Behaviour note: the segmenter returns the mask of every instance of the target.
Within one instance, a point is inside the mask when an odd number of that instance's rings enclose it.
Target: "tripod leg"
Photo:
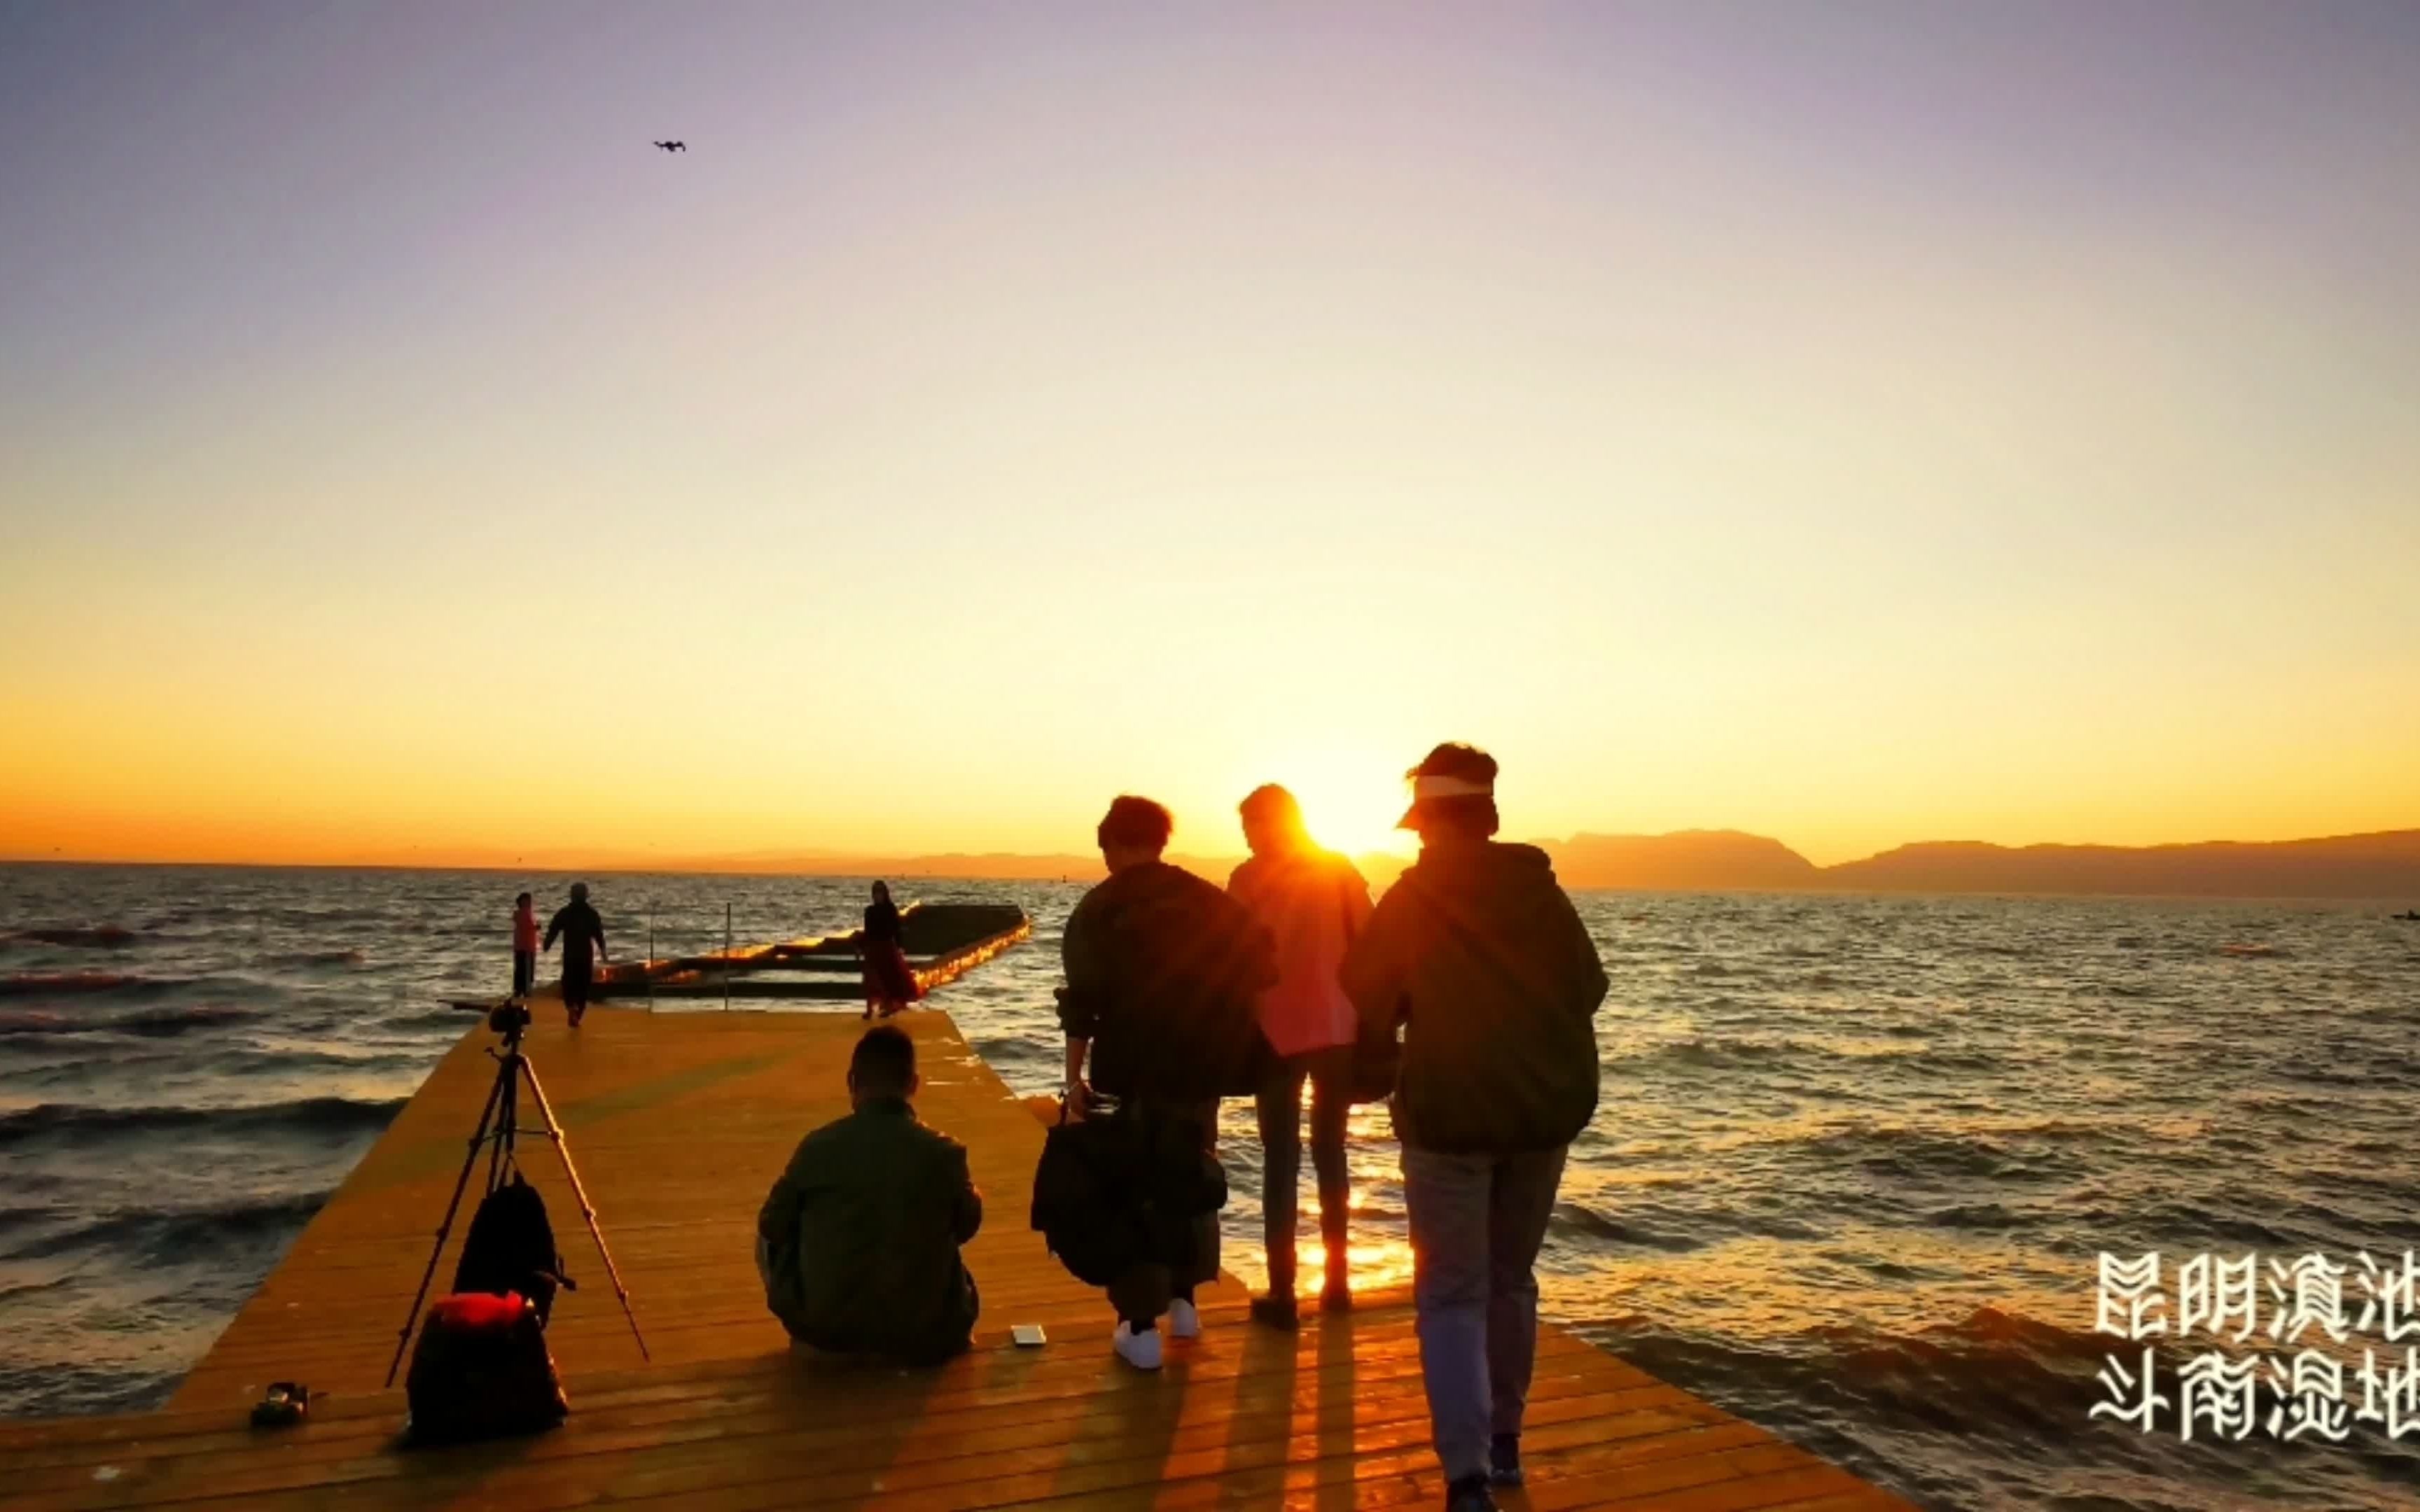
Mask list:
[[[510,1085],[510,1066],[500,1066],[499,1074],[468,1145],[463,1165],[437,1234],[434,1248],[398,1336],[398,1345],[384,1383],[391,1387],[410,1340],[411,1334],[441,1258],[469,1179],[483,1145],[487,1142],[491,1124]]]
[[[500,1059],[504,1063],[500,1071],[502,1092],[494,1121],[494,1137],[491,1145],[486,1188],[489,1194],[497,1190],[513,1161],[517,1130],[519,1078],[512,1073],[512,1065],[521,1059],[517,1049],[509,1049]]]
[[[637,1320],[631,1302],[608,1247],[595,1211],[578,1174],[565,1133],[557,1123],[533,1067],[524,1057],[520,1061],[520,1074],[525,1077],[541,1119],[541,1132],[554,1144],[588,1229],[596,1242],[622,1308],[644,1360],[652,1360]]]

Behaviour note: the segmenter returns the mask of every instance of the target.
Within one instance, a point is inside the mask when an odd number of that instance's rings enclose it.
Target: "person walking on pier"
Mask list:
[[[541,949],[551,949],[560,936],[564,946],[560,989],[571,1027],[579,1027],[588,1005],[596,959],[611,959],[600,917],[589,903],[586,884],[575,882],[569,889],[569,902],[551,918]]]
[[[1143,797],[1119,796],[1097,825],[1096,840],[1110,875],[1081,898],[1063,929],[1059,1013],[1066,1040],[1065,1088],[1067,1117],[1079,1119],[1096,1111],[1095,1093],[1118,1099],[1115,1117],[1131,1120],[1138,1149],[1157,1149],[1188,1140],[1215,1165],[1218,1101],[1254,1091],[1265,1054],[1255,1017],[1257,995],[1277,978],[1269,939],[1249,912],[1214,885],[1160,859],[1173,826],[1167,809]],[[1165,1315],[1176,1338],[1197,1337],[1202,1327],[1193,1290],[1218,1274],[1218,1227],[1216,1208],[1194,1216],[1182,1234],[1107,1288],[1119,1320],[1112,1341],[1118,1355],[1139,1369],[1156,1369],[1162,1358],[1157,1320]]]
[[[1534,1265],[1551,1217],[1568,1145],[1590,1122],[1597,1104],[1599,1058],[1591,1021],[1608,988],[1598,952],[1542,850],[1497,842],[1496,760],[1475,747],[1439,745],[1409,775],[1414,799],[1401,825],[1419,832],[1422,854],[1381,901],[1342,964],[1342,983],[1370,1028],[1404,1031],[1399,1086],[1392,1104],[1414,1257],[1417,1330],[1435,1445],[1448,1480],[1450,1512],[1490,1512],[1491,1487],[1520,1484],[1519,1437],[1535,1355],[1538,1288]]]
[[[892,900],[886,882],[876,880],[872,885],[872,902],[864,911],[860,950],[867,1019],[892,1016],[923,995],[902,947],[902,915]]]
[[[1352,1094],[1356,1011],[1338,981],[1338,969],[1348,946],[1372,913],[1367,884],[1347,858],[1318,847],[1309,834],[1296,798],[1283,786],[1269,783],[1251,792],[1238,808],[1251,856],[1232,872],[1227,890],[1270,932],[1280,979],[1259,997],[1259,1023],[1274,1056],[1257,1095],[1258,1131],[1264,1156],[1263,1205],[1269,1291],[1251,1304],[1255,1319],[1284,1330],[1297,1326],[1297,1194],[1303,1091],[1310,1087],[1312,1161],[1316,1176],[1325,1263],[1324,1307],[1339,1311],[1350,1305],[1345,1135]]]
[[[937,1364],[965,1351],[980,1311],[979,1292],[960,1256],[983,1222],[983,1198],[971,1180],[965,1147],[919,1121],[911,1102],[919,1087],[914,1041],[897,1026],[878,1025],[865,1031],[852,1056],[846,1079],[853,1111],[805,1137],[759,1211],[756,1257],[769,1308],[794,1338],[816,1349],[916,1365]]]

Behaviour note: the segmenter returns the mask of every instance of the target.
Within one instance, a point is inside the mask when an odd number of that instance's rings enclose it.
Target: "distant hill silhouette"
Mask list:
[[[2213,842],[2152,846],[2045,845],[2012,848],[1980,842],[1930,842],[1902,846],[1871,857],[1822,869],[1823,884],[1831,887],[1897,891],[2068,893],[2244,897],[2420,898],[2420,829],[2276,842]]]
[[[1854,861],[1821,868],[1772,838],[1724,830],[1695,830],[1658,835],[1578,834],[1567,840],[1537,841],[1553,858],[1559,880],[1567,887],[1656,890],[1800,890],[2256,897],[2372,898],[2420,903],[2420,829],[2276,842],[2213,842],[2152,846],[2045,845],[2016,847],[1964,841],[1914,843]],[[809,853],[696,859],[678,868],[938,878],[1096,881],[1104,873],[1097,855],[932,855],[875,857]],[[1375,889],[1390,885],[1405,861],[1374,854],[1357,860]],[[1172,856],[1170,859],[1222,883],[1239,857]]]
[[[1578,834],[1566,841],[1544,843],[1554,859],[1559,879],[1567,887],[1673,890],[1792,889],[1821,887],[1823,873],[1814,864],[1774,839],[1728,830],[1693,830],[1655,836]]]
[[[1728,830],[1695,830],[1658,835],[1580,835],[1542,841],[1565,887],[1686,891],[1781,890],[2375,899],[2420,906],[2420,829],[2272,842],[2211,842],[2150,846],[2045,845],[2012,847],[1976,841],[1915,842],[1858,860],[1821,868],[1774,839]],[[879,855],[811,850],[699,855],[590,852],[348,857],[335,864],[494,867],[505,870],[674,872],[977,880],[1096,881],[1105,873],[1098,853]],[[1374,890],[1390,885],[1408,861],[1387,854],[1356,857]],[[1241,856],[1176,855],[1170,859],[1220,884]]]

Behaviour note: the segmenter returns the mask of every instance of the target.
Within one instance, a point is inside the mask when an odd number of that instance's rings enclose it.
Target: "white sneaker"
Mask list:
[[[1197,1307],[1193,1302],[1179,1299],[1171,1302],[1168,1315],[1170,1331],[1174,1337],[1181,1339],[1192,1339],[1200,1337],[1202,1326]]]
[[[1112,1340],[1114,1351],[1132,1367],[1147,1371],[1159,1369],[1161,1364],[1161,1341],[1157,1330],[1136,1334],[1127,1323],[1120,1322]]]

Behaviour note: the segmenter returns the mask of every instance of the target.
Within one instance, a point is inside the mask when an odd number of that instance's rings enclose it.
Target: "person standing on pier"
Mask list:
[[[579,1027],[588,1005],[596,959],[611,960],[600,917],[589,903],[586,884],[575,882],[569,889],[569,902],[551,918],[541,949],[551,949],[560,936],[564,946],[560,989],[571,1027]]]
[[[1059,1015],[1066,1037],[1065,1092],[1068,1118],[1081,1119],[1094,1110],[1095,1091],[1118,1099],[1116,1117],[1131,1120],[1137,1148],[1157,1150],[1188,1142],[1215,1164],[1218,1101],[1255,1090],[1266,1053],[1257,1025],[1257,995],[1277,979],[1270,941],[1250,914],[1218,887],[1160,859],[1173,826],[1169,810],[1149,799],[1120,795],[1098,825],[1095,836],[1110,875],[1080,899],[1063,929]],[[1156,1369],[1162,1358],[1157,1321],[1164,1315],[1177,1339],[1197,1337],[1202,1328],[1193,1289],[1218,1275],[1219,1237],[1215,1207],[1107,1288],[1119,1320],[1112,1341],[1119,1356],[1139,1369]]]
[[[517,894],[512,920],[513,970],[511,998],[517,1002],[525,999],[534,985],[535,964],[539,947],[539,933],[534,912],[534,895],[526,891]]]
[[[865,1018],[889,1017],[920,999],[923,995],[902,947],[902,914],[892,902],[886,883],[877,879],[872,885],[872,902],[864,911],[860,952],[866,1004]]]
[[[1325,1261],[1324,1307],[1333,1311],[1350,1307],[1345,1137],[1352,1093],[1356,1011],[1338,981],[1338,968],[1348,946],[1372,913],[1367,884],[1348,859],[1314,844],[1295,797],[1281,785],[1256,788],[1238,808],[1251,856],[1231,873],[1227,890],[1270,932],[1280,979],[1259,997],[1259,1022],[1273,1056],[1255,1103],[1264,1171],[1263,1203],[1269,1289],[1251,1304],[1254,1319],[1284,1330],[1297,1326],[1297,1193],[1303,1091],[1310,1087],[1312,1149]]]
[[[1414,798],[1401,825],[1419,832],[1422,854],[1383,899],[1342,963],[1342,982],[1369,1028],[1404,1033],[1400,1079],[1392,1104],[1414,1257],[1417,1328],[1435,1443],[1448,1480],[1450,1512],[1493,1512],[1491,1487],[1521,1483],[1519,1439],[1535,1355],[1538,1288],[1534,1268],[1555,1203],[1568,1145],[1589,1123],[1598,1103],[1599,1057],[1591,1021],[1608,988],[1598,952],[1542,850],[1497,842],[1496,760],[1466,744],[1439,745],[1408,775]]]

